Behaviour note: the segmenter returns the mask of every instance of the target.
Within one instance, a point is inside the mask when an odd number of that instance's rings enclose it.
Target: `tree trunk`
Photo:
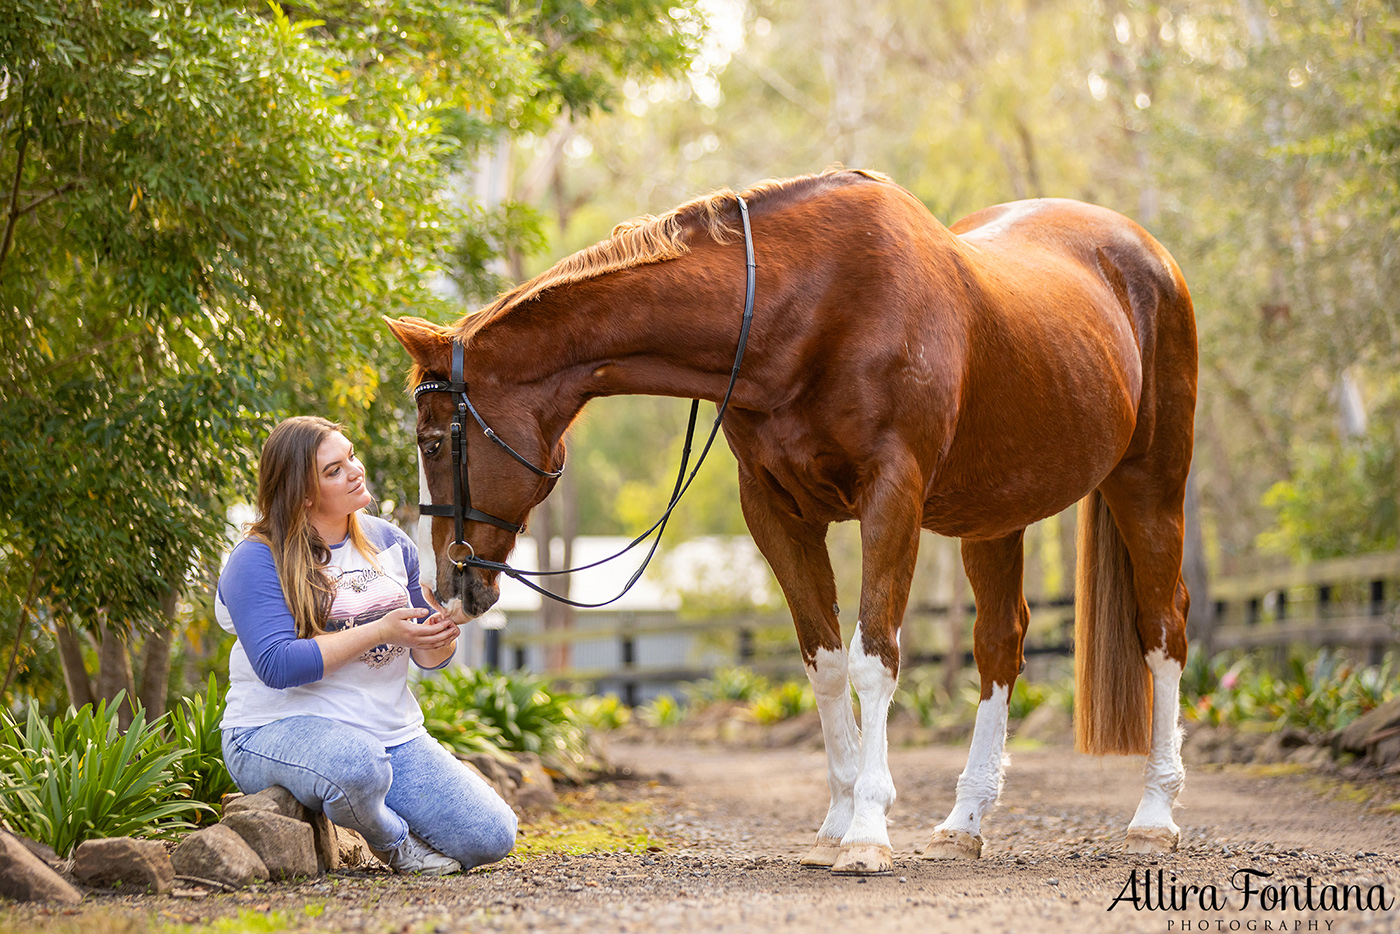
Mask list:
[[[63,622],[55,620],[55,633],[66,687],[71,705],[76,709],[95,703],[93,687],[86,670],[83,658],[82,644],[77,634]]]
[[[141,681],[137,698],[146,711],[148,720],[153,720],[166,713],[171,660],[171,643],[176,614],[178,592],[171,590],[161,601],[161,619],[154,630],[147,636],[144,647]]]
[[[125,693],[119,712],[119,723],[123,730],[129,727],[133,716],[132,701],[135,695],[128,641],[115,625],[109,623],[103,626],[99,650],[99,671],[95,692],[97,700],[112,702],[121,691]]]

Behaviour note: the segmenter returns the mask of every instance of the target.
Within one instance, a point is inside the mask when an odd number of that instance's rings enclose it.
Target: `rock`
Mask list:
[[[0,895],[24,902],[35,901],[53,901],[69,904],[78,904],[83,896],[70,884],[21,843],[16,837],[4,831],[0,831]]]
[[[317,875],[317,860],[313,831],[309,824],[269,810],[249,809],[225,815],[221,823],[229,827],[245,840],[264,862],[270,879],[278,881],[304,876],[309,877]]]
[[[74,854],[73,877],[81,884],[93,887],[111,888],[129,886],[158,894],[167,894],[173,889],[175,872],[164,845],[158,841],[119,837],[86,841],[78,846]]]
[[[234,796],[225,802],[224,815],[250,811],[266,811],[307,823],[311,826],[318,868],[321,873],[339,869],[338,846],[330,820],[322,812],[305,806],[285,787],[274,785],[254,794]]]
[[[308,820],[313,832],[313,845],[317,860],[318,872],[323,873],[335,871],[340,867],[339,846],[335,827],[323,812],[307,808],[306,812]]]
[[[338,843],[338,858],[340,865],[349,868],[369,867],[381,864],[374,855],[365,839],[357,831],[347,828],[333,825]]]
[[[1331,753],[1327,746],[1301,746],[1289,753],[1285,761],[1291,764],[1298,764],[1313,768],[1323,766],[1331,762]]]
[[[306,821],[308,809],[288,790],[282,786],[274,785],[254,794],[242,795],[224,805],[224,816],[234,813],[255,810],[267,811],[300,821]]]
[[[266,881],[269,877],[268,869],[262,859],[237,832],[223,824],[215,824],[187,836],[171,855],[171,862],[178,875],[205,879],[238,888],[257,882]]]
[[[221,797],[220,805],[221,809],[227,808],[230,802],[244,796],[242,792],[234,792],[232,793],[227,793]]]
[[[58,869],[63,861],[50,846],[21,835],[14,835],[16,839],[27,849],[51,868]]]
[[[516,806],[523,810],[553,808],[558,800],[552,780],[546,772],[537,756],[528,753],[521,755],[519,761],[522,771],[522,781],[516,793]]]
[[[1333,746],[1336,751],[1341,752],[1365,753],[1369,744],[1376,742],[1372,735],[1400,725],[1400,695],[1373,709],[1336,733],[1333,738]]]
[[[1046,702],[1040,704],[1029,713],[1015,731],[1015,738],[1047,743],[1067,742],[1072,741],[1074,734],[1072,714],[1053,702]]]
[[[487,754],[476,754],[458,758],[491,785],[507,804],[514,805],[518,779],[521,773],[515,768],[517,778],[513,779],[501,761]]]
[[[1367,754],[1368,761],[1374,766],[1384,769],[1395,764],[1400,761],[1400,730],[1393,729],[1382,731],[1381,738],[1370,745]],[[1373,738],[1377,735],[1372,733]]]

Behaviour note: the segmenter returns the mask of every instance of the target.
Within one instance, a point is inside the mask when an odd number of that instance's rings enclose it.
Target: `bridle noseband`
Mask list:
[[[577,607],[596,608],[616,601],[637,582],[658,547],[661,533],[680,499],[694,479],[716,437],[736,385],[752,322],[756,290],[754,250],[748,208],[743,198],[736,196],[743,227],[746,267],[745,302],[737,350],[728,386],[706,443],[693,470],[686,476],[700,400],[693,400],[680,468],[669,504],[658,521],[616,554],[580,567],[545,572],[520,570],[507,564],[478,558],[463,533],[466,520],[485,522],[517,535],[523,526],[472,508],[465,452],[466,415],[470,414],[489,439],[542,479],[557,479],[563,470],[548,471],[532,463],[499,437],[487,424],[468,397],[464,374],[464,344],[453,340],[450,380],[426,380],[413,389],[414,401],[426,392],[446,392],[458,396],[451,426],[454,489],[453,504],[419,504],[420,515],[454,518],[454,541],[448,546],[447,557],[459,571],[471,567],[504,573],[551,599]],[[591,604],[574,601],[553,593],[524,577],[570,573],[598,566],[624,554],[656,532],[656,539],[641,566],[636,570],[621,593],[610,600]]]
[[[454,495],[452,505],[419,504],[420,515],[453,517],[455,540],[449,545],[448,556],[455,566],[462,569],[470,557],[474,557],[474,550],[464,536],[464,525],[467,520],[484,522],[518,535],[524,527],[471,507],[469,478],[465,455],[465,421],[468,413],[475,419],[487,438],[499,445],[517,461],[542,478],[555,479],[561,475],[562,469],[551,471],[540,468],[518,453],[489,427],[468,397],[464,374],[464,344],[454,340],[452,347],[451,379],[423,381],[414,390],[415,401],[425,392],[448,392],[458,397],[450,429],[453,467]]]

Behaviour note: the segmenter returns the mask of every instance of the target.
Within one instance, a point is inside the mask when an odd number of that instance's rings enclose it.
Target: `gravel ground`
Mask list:
[[[1394,785],[1351,785],[1314,773],[1232,766],[1192,769],[1177,817],[1183,829],[1182,850],[1171,857],[1131,857],[1121,854],[1121,837],[1140,794],[1142,760],[1084,758],[1058,746],[1014,752],[1001,805],[984,825],[985,855],[976,862],[925,862],[913,856],[950,805],[966,749],[950,746],[891,750],[891,766],[900,796],[890,815],[895,873],[877,878],[843,878],[797,866],[824,814],[827,796],[823,753],[805,749],[753,750],[618,744],[611,759],[657,781],[622,782],[610,796],[650,801],[653,830],[671,842],[656,853],[535,857],[448,879],[414,879],[379,872],[339,873],[313,883],[196,899],[95,897],[68,914],[29,908],[0,910],[0,930],[331,930],[347,932],[627,932],[880,930],[881,934],[1028,932],[1329,931],[1400,932],[1400,822]],[[1326,887],[1358,886],[1362,897],[1383,898],[1388,910],[1261,907],[1256,893],[1247,909],[1232,882],[1243,868],[1271,874],[1250,876],[1255,888],[1293,886],[1304,900],[1311,879],[1314,906]],[[1173,908],[1157,903],[1159,876],[1164,897],[1197,886]],[[1213,888],[1223,905],[1202,907],[1200,891]],[[1135,906],[1128,887],[1134,878],[1141,898]]]

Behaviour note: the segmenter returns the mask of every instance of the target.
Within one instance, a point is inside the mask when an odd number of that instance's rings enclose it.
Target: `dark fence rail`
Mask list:
[[[547,673],[562,681],[587,683],[596,690],[617,692],[627,703],[637,703],[649,689],[710,677],[721,664],[741,664],[771,676],[801,676],[802,668],[787,612],[735,614],[693,619],[670,612],[583,612],[572,630],[538,631],[535,614],[516,617],[500,637],[500,662],[507,666],[536,668],[546,646],[568,645],[577,664]],[[1211,618],[1194,639],[1209,651],[1335,647],[1355,650],[1366,663],[1376,664],[1400,642],[1400,617],[1395,606],[1400,595],[1400,551],[1334,559],[1212,580],[1210,592]],[[905,620],[905,665],[945,665],[951,656],[961,666],[972,665],[971,636],[976,607],[970,602],[962,606],[926,602],[911,605]],[[1073,650],[1073,596],[1061,595],[1032,601],[1026,656],[1068,656]],[[659,637],[670,639],[670,652],[656,652],[649,645]],[[682,643],[691,648],[676,655]]]

